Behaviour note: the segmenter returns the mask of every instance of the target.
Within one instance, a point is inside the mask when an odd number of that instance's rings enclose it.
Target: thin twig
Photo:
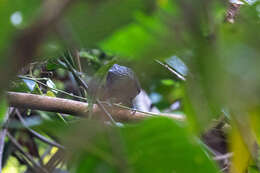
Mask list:
[[[9,108],[9,109],[6,113],[4,120],[4,126],[0,133],[0,173],[2,172],[2,168],[3,154],[4,147],[6,134],[7,132],[8,121],[11,114],[13,114],[14,110],[14,108]]]
[[[16,140],[8,131],[6,134],[11,142],[12,142],[19,152],[25,156],[25,158],[29,160],[34,166],[35,167],[38,169],[43,173],[48,173],[48,171],[43,168],[35,161],[34,160],[32,156],[28,153],[23,150],[23,148]]]
[[[80,62],[79,52],[80,51],[76,50],[74,51],[75,57],[79,71],[80,72],[82,72],[81,61]]]
[[[51,151],[53,147],[51,146],[49,146],[45,151],[41,157],[41,160],[45,160],[44,159]]]
[[[225,160],[231,158],[233,155],[233,153],[225,153],[227,154],[220,155],[213,158],[213,159],[217,161],[220,160]]]
[[[45,165],[48,171],[52,172],[55,167],[61,162],[65,159],[64,154],[64,150],[60,150],[60,148],[52,157],[47,163],[46,165]]]
[[[54,146],[58,148],[64,149],[64,146],[61,145],[54,141],[52,141],[45,137],[35,131],[31,129],[27,126],[25,121],[18,110],[16,110],[16,114],[19,119],[23,125],[32,135],[40,140],[45,143],[50,144],[48,145]]]
[[[39,81],[37,81],[39,80],[35,78],[31,78],[26,76],[18,75],[19,78],[24,79],[31,80],[40,84],[52,90],[55,90],[56,91],[64,94],[75,98],[80,99],[83,101],[87,101],[87,99],[83,97],[78,96],[70,93],[66,92],[65,91],[54,88],[51,87]]]
[[[116,125],[116,123],[112,116],[103,105],[98,99],[96,101],[98,105],[102,110],[109,118],[111,120],[112,124]]]
[[[158,60],[155,60],[155,61],[167,69],[175,75],[180,79],[183,81],[186,81],[186,78],[175,70],[170,67],[168,66],[170,65],[165,64]]]
[[[31,172],[33,169],[34,172],[38,172],[37,168],[33,167],[29,160],[25,158],[25,156],[21,154],[19,154],[15,152],[11,154],[18,160],[18,161],[22,166],[23,164],[27,165],[27,171]]]

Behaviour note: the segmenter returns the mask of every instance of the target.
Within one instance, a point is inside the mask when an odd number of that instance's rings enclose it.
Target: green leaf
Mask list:
[[[3,123],[4,118],[8,109],[8,105],[5,99],[2,99],[0,102],[0,123]]]
[[[16,81],[11,83],[11,89],[9,90],[16,92],[31,92],[31,91],[27,85],[24,81],[17,81],[19,80]]]
[[[55,94],[59,93],[55,90],[52,89],[56,89],[57,89],[55,83],[50,79],[48,79],[46,83],[46,84],[50,89],[51,87],[51,91],[55,93]]]
[[[47,61],[47,62],[46,66],[47,70],[55,70],[61,68],[62,68],[65,69],[63,68],[67,69],[63,66],[65,65],[60,64],[57,60],[57,58],[49,58]]]
[[[251,157],[248,149],[240,133],[240,131],[237,126],[233,125],[232,128],[232,130],[229,136],[230,146],[229,146],[232,153],[234,153],[234,156],[232,157],[230,171],[232,173],[244,173],[247,169],[249,165]]]
[[[85,58],[91,61],[95,61],[93,62],[99,63],[100,62],[98,58],[95,56],[90,54],[89,52],[85,51],[80,51],[79,54],[80,57]]]
[[[188,70],[187,66],[185,64],[180,58],[176,56],[173,56],[165,60],[166,64],[167,64],[172,68],[174,69],[183,76],[187,76]]]
[[[130,59],[145,59],[158,58],[158,57],[162,58],[167,57],[172,55],[176,46],[176,40],[172,39],[172,29],[171,29],[160,15],[161,10],[157,10],[153,15],[149,16],[144,14],[145,13],[137,12],[135,14],[135,21],[119,29],[101,42],[100,45],[104,50],[109,51]]]
[[[81,1],[74,6],[68,13],[66,20],[71,23],[70,27],[74,32],[76,36],[75,37],[80,43],[86,47],[92,47],[97,46],[100,41],[109,36],[117,30],[125,25],[126,25],[133,21],[135,12],[140,11],[147,13],[152,12],[155,2],[156,1],[146,0],[115,0],[111,1],[95,1],[91,3],[90,1]]]
[[[176,83],[172,80],[170,79],[164,79],[160,81],[162,82],[161,83],[164,85],[168,86],[172,86]]]
[[[110,60],[107,64],[104,65],[96,72],[94,77],[98,79],[105,79],[105,77],[107,74],[110,68],[115,64],[117,60],[115,59]]]
[[[23,82],[27,85],[28,89],[32,92],[34,89],[36,85],[36,82],[32,80],[26,79],[22,79]]]
[[[72,53],[70,50],[68,50],[64,52],[63,57],[66,62],[66,65],[70,65],[69,64],[75,69],[77,69],[76,66]],[[61,62],[60,65],[62,65]]]
[[[123,137],[127,146],[128,158],[130,163],[133,167],[135,171],[133,172],[171,172],[190,173],[195,171],[198,172],[209,172],[211,173],[218,172],[216,165],[212,161],[205,153],[200,145],[194,136],[181,124],[179,124],[169,119],[163,118],[156,118],[154,119],[148,120],[134,126],[130,126],[122,129],[123,133]]]
[[[78,131],[72,133],[73,136],[68,140],[71,145],[75,146],[79,149],[72,153],[76,153],[74,159],[74,166],[75,172],[81,173],[90,172],[122,172],[122,170],[129,172],[143,173],[152,172],[163,172],[190,173],[195,171],[201,173],[205,172],[215,173],[219,172],[217,167],[213,161],[209,157],[195,136],[189,132],[184,124],[165,118],[154,118],[138,123],[139,124],[126,125],[122,127],[105,127],[100,124],[99,125],[94,122],[83,123],[81,129],[79,124],[77,127]],[[79,144],[76,140],[80,138],[81,143]],[[75,133],[77,134],[77,138],[75,138]]]
[[[255,166],[251,166],[249,167],[248,168],[248,173],[259,173],[259,171],[257,167]]]

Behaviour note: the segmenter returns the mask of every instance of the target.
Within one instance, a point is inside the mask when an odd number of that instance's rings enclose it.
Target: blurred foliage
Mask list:
[[[76,81],[68,71],[68,67],[59,59],[64,56],[64,49],[79,50],[79,57],[81,61],[82,71],[79,71],[77,62],[70,62],[76,70],[88,81],[94,76],[104,77],[111,64],[118,63],[131,67],[136,73],[143,88],[149,95],[153,104],[162,111],[167,110],[173,103],[180,102],[180,107],[176,110],[186,115],[187,120],[184,124],[167,119],[153,119],[135,124],[127,124],[120,128],[89,121],[78,124],[78,119],[70,115],[61,120],[51,113],[28,111],[28,115],[38,115],[45,121],[40,121],[40,125],[33,128],[46,136],[55,136],[66,143],[71,150],[71,160],[68,168],[73,172],[176,172],[180,173],[193,172],[219,172],[218,168],[207,150],[201,146],[198,137],[202,135],[214,119],[218,119],[224,109],[230,111],[232,129],[228,134],[229,151],[234,153],[231,164],[231,173],[257,172],[257,164],[252,155],[250,146],[245,145],[245,129],[249,129],[259,146],[260,113],[259,109],[260,67],[260,48],[260,2],[242,5],[234,24],[224,22],[225,14],[228,6],[227,2],[214,0],[209,1],[205,0],[194,1],[182,0],[99,0],[80,0],[72,4],[68,10],[56,25],[52,27],[49,34],[39,48],[35,56],[46,65],[43,69],[36,66],[29,70],[29,77],[36,79],[48,86],[43,86],[34,80],[26,79],[20,79],[10,84],[10,90],[15,91],[70,98],[68,95],[53,90],[53,88],[69,91],[78,96],[81,92]],[[13,39],[36,19],[42,7],[42,1],[0,0],[0,42],[1,68],[5,68],[6,55],[12,50]],[[186,78],[186,82],[178,80],[173,73],[154,61],[156,59],[164,62]],[[25,170],[23,166],[18,166],[13,156],[4,167],[4,172],[14,172],[14,166],[19,170]],[[1,123],[7,107],[3,98],[0,103],[0,117]],[[71,127],[67,128],[67,122]]]
[[[0,23],[1,27],[0,36],[1,37],[0,44],[0,52],[2,55],[5,51],[9,49],[9,45],[17,32],[22,29],[28,26],[35,17],[37,14],[41,4],[41,1],[37,0],[32,0],[25,2],[17,0],[12,1],[12,3],[4,0],[0,0]],[[5,58],[1,57],[1,61],[5,60],[3,59]],[[30,4],[29,6],[27,5]]]
[[[1,99],[0,106],[0,123],[3,123],[3,120],[6,114],[8,109],[8,105],[5,99],[3,99],[2,101]]]
[[[76,125],[76,131],[72,132],[68,143],[75,149],[80,149],[73,152],[72,154],[75,159],[73,165],[76,164],[75,172],[141,172],[173,172],[171,171],[187,173],[191,172],[195,169],[200,172],[218,172],[215,165],[203,151],[197,139],[188,131],[184,125],[165,118],[159,118],[155,119],[147,120],[139,124],[133,125],[127,125],[121,128],[109,129],[104,128],[102,124],[96,124],[92,122],[85,122]],[[82,150],[83,145],[83,153],[79,154],[75,154]],[[155,162],[157,164],[151,164],[151,161]],[[185,164],[189,163],[188,168]],[[89,167],[83,165],[91,165]],[[80,137],[80,142],[78,141]]]
[[[242,172],[246,172],[248,165],[249,162],[250,164],[250,154],[246,145],[245,142],[240,134],[240,133],[237,127],[233,126],[232,130],[230,133],[230,150],[233,151],[234,156],[232,159],[231,169],[231,173]]]

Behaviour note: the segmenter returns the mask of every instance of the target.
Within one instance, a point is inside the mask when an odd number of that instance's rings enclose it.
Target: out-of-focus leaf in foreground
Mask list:
[[[0,54],[2,54],[4,50],[5,52],[9,46],[9,44],[13,38],[15,31],[16,31],[23,28],[27,26],[36,15],[35,15],[41,3],[41,1],[37,0],[30,0],[25,3],[24,2],[19,0],[15,0],[11,1],[1,0],[0,3],[0,24],[1,28],[0,33]]]
[[[232,162],[230,171],[232,172],[230,173],[244,173],[246,170],[248,166],[250,158],[250,155],[246,145],[245,146],[245,142],[241,136],[239,131],[237,127],[233,126],[230,136],[230,149],[234,154],[234,156],[232,158]]]
[[[137,11],[141,11],[148,12],[152,11],[153,7],[154,1],[146,0],[138,1],[140,0],[127,0],[123,1],[119,0],[114,0],[112,1],[100,1],[90,2],[86,3],[86,1],[81,1],[75,5],[67,15],[67,20],[71,22],[70,26],[76,36],[76,38],[82,46],[87,46],[89,47],[96,46],[98,42],[102,40],[119,28],[129,23],[133,20],[133,14]]]
[[[7,107],[7,103],[5,99],[2,99],[0,102],[0,123],[2,123],[6,113],[8,109]]]
[[[218,172],[216,167],[210,159],[209,159],[200,146],[193,135],[183,126],[171,120],[167,119],[152,119],[135,126],[123,129],[123,133],[126,141],[130,161],[136,171],[141,172],[178,172],[187,173],[192,172],[196,169],[196,172],[212,172],[210,173]],[[161,166],[159,168],[157,164]]]
[[[195,137],[187,130],[183,124],[179,124],[169,119],[161,118],[155,118],[133,125],[127,125],[124,127],[114,129],[112,134],[111,129],[103,128],[96,128],[99,126],[89,123],[85,124],[85,129],[81,129],[77,136],[76,141],[81,140],[81,144],[76,144],[81,149],[74,153],[74,157],[77,164],[75,172],[100,172],[101,170],[104,172],[120,172],[124,170],[127,172],[175,172],[188,173],[196,171],[197,172],[204,172],[217,173],[218,171],[217,167],[203,150]],[[75,144],[74,140],[70,139],[70,144]]]

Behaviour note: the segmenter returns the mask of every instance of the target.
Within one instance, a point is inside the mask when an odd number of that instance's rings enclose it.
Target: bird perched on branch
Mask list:
[[[113,103],[120,103],[124,105],[129,107],[133,107],[133,99],[140,93],[141,89],[140,84],[137,78],[132,69],[127,67],[116,64],[114,64],[109,70],[107,75],[105,84],[98,88],[96,85],[93,85],[94,82],[90,82],[91,89],[92,88],[96,88],[97,94],[100,99],[106,101],[110,101]]]

